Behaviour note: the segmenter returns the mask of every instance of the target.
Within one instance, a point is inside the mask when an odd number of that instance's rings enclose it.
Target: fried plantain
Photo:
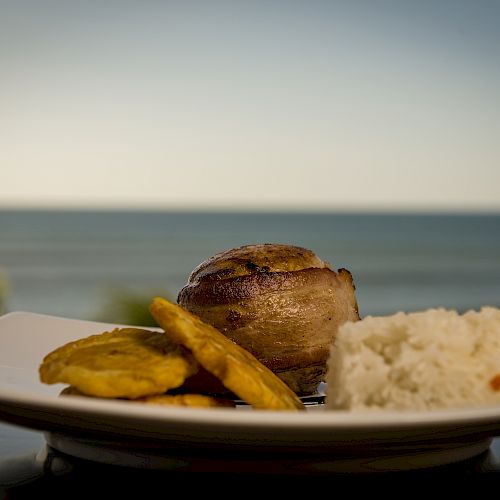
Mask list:
[[[189,349],[198,362],[208,371],[220,379],[224,386],[244,401],[258,409],[293,410],[305,409],[304,405],[293,391],[270,370],[261,363],[250,353],[226,337],[216,329],[185,309],[161,297],[156,297],[150,306],[150,312],[159,325],[163,328],[168,337]]]
[[[126,399],[127,401],[138,402],[148,404],[153,404],[165,406],[175,406],[198,407],[208,408],[217,407],[230,407],[234,408],[236,405],[234,401],[225,398],[213,397],[207,395],[191,393],[182,393],[178,394],[162,394],[142,397],[134,399]],[[61,391],[60,396],[87,396],[71,385]]]
[[[206,408],[215,407],[234,407],[236,406],[235,402],[229,399],[212,397],[207,395],[191,393],[187,393],[183,394],[165,394],[140,398],[133,401],[135,401],[149,404],[170,405],[193,407],[202,407]]]
[[[39,368],[40,381],[48,384],[63,383],[69,384],[85,395],[109,398],[136,398],[164,393],[169,389],[180,387],[185,379],[197,372],[199,365],[189,351],[171,340],[164,333],[136,328],[117,328],[112,331],[90,336],[61,346],[45,356]]]

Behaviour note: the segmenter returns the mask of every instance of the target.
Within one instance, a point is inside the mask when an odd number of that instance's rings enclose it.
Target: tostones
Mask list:
[[[156,297],[150,306],[150,310],[153,317],[171,339],[188,348],[201,366],[221,380],[224,386],[240,398],[257,409],[294,410],[305,409],[304,405],[293,391],[270,370],[259,361],[250,353],[225,336],[215,328],[181,307],[161,297]]]
[[[135,401],[149,404],[170,405],[193,407],[202,407],[206,408],[215,407],[234,407],[236,406],[235,402],[229,399],[214,397],[202,394],[188,393],[182,394],[165,394],[145,397],[137,399]]]
[[[181,393],[177,394],[162,394],[150,396],[146,396],[135,399],[129,400],[128,401],[167,406],[204,407],[202,408],[225,407],[234,407],[236,406],[235,402],[229,399],[214,397],[202,394],[186,393]],[[87,396],[74,387],[70,386],[62,390],[60,394],[62,396]]]
[[[46,355],[39,368],[40,381],[48,384],[63,383],[69,384],[85,395],[108,398],[136,398],[165,393],[167,390],[181,386],[186,378],[197,372],[199,365],[189,351],[168,338],[164,333],[135,328],[117,328],[112,331],[90,336],[64,345]]]

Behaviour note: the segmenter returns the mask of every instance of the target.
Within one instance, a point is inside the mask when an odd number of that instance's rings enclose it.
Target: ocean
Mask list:
[[[347,268],[353,275],[361,316],[391,314],[401,310],[414,311],[437,307],[451,308],[463,311],[487,305],[500,306],[500,215],[468,214],[294,213],[231,213],[119,211],[28,211],[2,210],[0,214],[0,297],[4,311],[28,311],[81,319],[101,319],[113,295],[120,292],[150,296],[158,292],[174,298],[186,282],[191,271],[205,259],[222,250],[246,244],[270,242],[288,243],[310,248],[335,268]]]

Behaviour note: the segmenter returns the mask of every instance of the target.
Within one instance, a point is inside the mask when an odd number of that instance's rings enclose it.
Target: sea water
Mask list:
[[[204,260],[219,251],[246,244],[271,242],[292,244],[310,248],[335,269],[346,267],[353,275],[361,315],[387,315],[400,310],[413,311],[434,307],[447,307],[462,311],[487,305],[500,306],[500,215],[481,214],[284,213],[251,213],[112,211],[5,211],[0,211],[0,287],[4,312],[22,310],[82,319],[96,319],[112,290],[150,292],[161,291],[173,299],[186,282],[191,271]]]

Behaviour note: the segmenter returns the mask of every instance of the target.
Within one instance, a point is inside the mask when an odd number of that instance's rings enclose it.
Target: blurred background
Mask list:
[[[337,268],[346,266],[354,276],[362,316],[436,307],[463,309],[500,304],[500,4],[497,0],[347,1],[58,1],[0,0],[0,312],[19,310],[143,325],[150,321],[145,306],[157,292],[174,299],[195,266],[218,251],[248,243],[277,242],[306,246]]]

